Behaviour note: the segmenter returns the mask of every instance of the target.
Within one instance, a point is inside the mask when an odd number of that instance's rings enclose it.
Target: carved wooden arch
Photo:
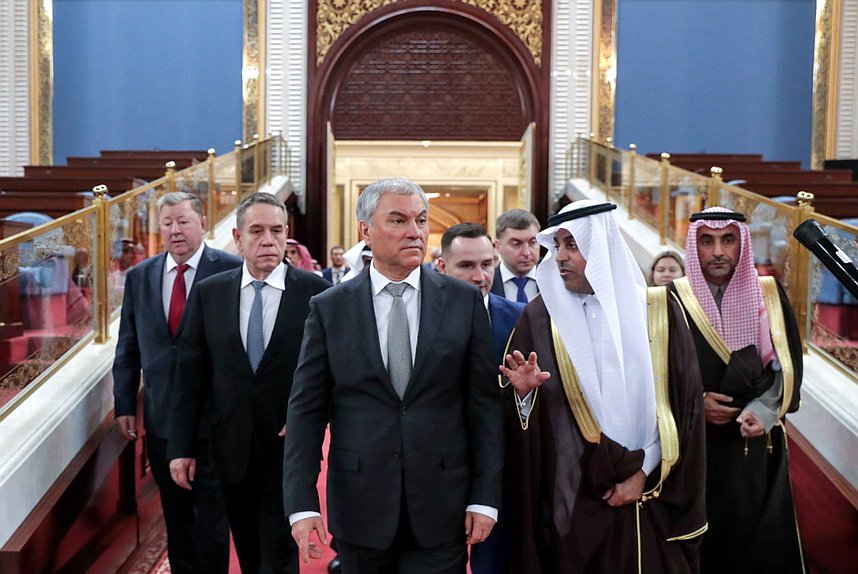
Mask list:
[[[495,17],[482,10],[454,0],[433,0],[421,2],[394,3],[372,11],[343,33],[331,47],[321,65],[309,62],[308,79],[307,182],[306,215],[297,221],[298,232],[310,245],[314,252],[324,252],[326,235],[326,182],[327,124],[333,116],[340,87],[363,53],[405,30],[422,26],[444,26],[457,31],[490,49],[512,79],[521,103],[521,117],[525,126],[531,122],[535,123],[532,199],[533,211],[541,218],[547,217],[548,128],[549,74],[545,66],[537,66],[531,54],[518,37]],[[544,2],[544,27],[550,31],[550,2]],[[312,22],[308,40],[311,47],[315,45],[315,30]],[[547,32],[543,29],[543,46],[550,46]],[[545,48],[541,62],[551,61]]]

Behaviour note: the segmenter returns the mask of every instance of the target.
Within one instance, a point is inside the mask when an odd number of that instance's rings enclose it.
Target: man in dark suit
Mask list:
[[[227,573],[229,557],[229,532],[220,484],[210,461],[208,434],[204,427],[193,435],[199,455],[195,489],[192,493],[181,489],[172,481],[166,456],[167,418],[175,364],[177,343],[183,329],[183,307],[188,293],[193,291],[201,280],[213,274],[239,266],[242,259],[204,245],[203,238],[207,225],[200,200],[191,194],[177,192],[164,195],[158,202],[160,233],[166,252],[148,259],[128,271],[124,292],[119,335],[113,369],[116,422],[121,433],[130,440],[137,440],[137,399],[142,369],[145,389],[144,422],[147,452],[151,470],[159,489],[168,537],[168,552],[172,571],[178,573]]]
[[[495,244],[500,260],[496,268],[491,292],[499,296],[525,304],[534,299],[539,291],[536,281],[536,266],[538,262],[540,246],[535,238],[540,229],[540,223],[533,214],[523,209],[513,209],[503,213],[496,219],[496,230],[497,238]]]
[[[346,263],[344,256],[345,251],[343,245],[336,245],[331,248],[330,253],[331,266],[322,270],[322,276],[327,280],[334,285],[339,284],[342,279],[350,269]]]
[[[194,447],[194,431],[203,416],[202,405],[211,400],[210,422],[213,459],[223,483],[230,524],[243,574],[278,572],[298,573],[297,550],[288,530],[282,504],[282,463],[287,404],[311,297],[330,286],[322,277],[283,264],[287,235],[286,208],[275,196],[259,192],[245,199],[238,208],[233,236],[245,263],[241,268],[214,276],[199,284],[188,303],[187,320],[178,355],[174,405],[169,428],[168,453],[173,480],[183,488],[195,487],[195,460],[199,454]]]
[[[323,543],[327,541],[316,489],[322,443],[328,421],[331,429],[328,469],[328,517],[345,574],[374,572],[429,573],[466,572],[466,544],[484,541],[495,523],[501,493],[502,435],[495,358],[492,352],[489,324],[479,291],[457,280],[422,268],[428,230],[428,200],[420,187],[405,179],[389,179],[370,184],[359,197],[357,212],[361,236],[372,249],[374,263],[357,277],[313,299],[289,408],[289,425],[284,458],[284,504],[304,562],[322,554],[310,540],[312,530]]]
[[[492,242],[483,226],[473,223],[461,223],[449,227],[441,237],[441,256],[438,260],[438,271],[473,284],[480,289],[490,318],[496,363],[501,364],[510,335],[524,309],[525,305],[491,293],[495,272],[494,250]],[[499,523],[493,529],[489,537],[482,543],[472,547],[470,557],[471,571],[475,574],[500,574],[505,572],[504,534],[505,524]]]

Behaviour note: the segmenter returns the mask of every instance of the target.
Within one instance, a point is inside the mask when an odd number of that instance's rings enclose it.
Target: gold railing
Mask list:
[[[118,317],[127,271],[142,260],[161,251],[156,201],[167,192],[184,191],[195,195],[201,200],[208,215],[211,239],[214,226],[232,212],[243,197],[257,191],[277,175],[287,175],[288,145],[278,134],[245,146],[236,141],[236,149],[218,158],[211,149],[206,160],[176,172],[174,162],[167,162],[163,177],[111,198],[106,186],[95,186],[92,205],[48,223],[0,240],[0,420],[54,373],[87,342],[107,342],[109,325]]]
[[[602,142],[580,136],[570,145],[567,156],[567,176],[588,181],[590,186],[602,190],[610,200],[625,206],[630,218],[642,221],[658,233],[661,243],[683,252],[690,214],[709,206],[721,205],[743,213],[748,217],[758,273],[776,277],[785,288],[795,312],[805,348],[809,345],[822,353],[858,381],[858,302],[842,289],[832,275],[793,238],[792,230],[803,221],[812,217],[818,220],[841,248],[858,261],[858,227],[815,213],[812,206],[813,195],[797,190],[796,205],[787,204],[723,182],[720,168],[713,165],[709,178],[671,165],[669,154],[661,154],[660,161],[639,155],[633,144],[628,151],[615,148],[610,141]]]

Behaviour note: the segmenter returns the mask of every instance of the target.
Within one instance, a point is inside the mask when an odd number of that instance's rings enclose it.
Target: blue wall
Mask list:
[[[242,138],[241,58],[242,50],[242,0],[54,0],[54,163],[63,164],[68,156],[97,155],[100,149],[204,149],[215,147],[219,155],[232,150],[234,140]]]
[[[815,18],[815,0],[619,0],[618,21],[618,67],[615,141],[621,147],[636,143],[640,152],[739,153],[763,153],[768,160],[800,160],[808,168],[811,144],[813,51]]]

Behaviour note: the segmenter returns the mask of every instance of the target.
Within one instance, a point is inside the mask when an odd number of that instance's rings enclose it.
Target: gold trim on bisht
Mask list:
[[[679,458],[679,437],[674,417],[671,409],[668,389],[669,379],[669,367],[668,362],[669,336],[668,301],[666,287],[652,287],[647,289],[647,311],[648,331],[655,391],[657,420],[661,449],[661,470],[659,483],[655,488],[652,496],[657,498],[662,484]]]
[[[490,14],[508,28],[520,39],[531,55],[537,67],[541,67],[543,47],[542,43],[543,17],[541,0],[457,0],[462,3],[478,8]],[[319,0],[317,4],[316,17],[316,48],[315,61],[317,66],[323,63],[331,47],[344,32],[366,15],[382,7],[396,3],[397,0]]]
[[[682,303],[695,324],[710,346],[724,363],[729,363],[731,352],[721,336],[710,322],[692,289],[692,288],[686,276],[673,281]]]
[[[774,348],[782,369],[783,383],[782,403],[779,412],[778,418],[782,418],[787,412],[791,404],[795,378],[794,367],[786,335],[786,326],[776,281],[772,276],[765,276],[759,278],[768,318],[770,332]]]
[[[581,389],[579,378],[554,321],[551,321],[552,340],[557,360],[558,368],[564,391],[578,426],[585,440],[593,444],[599,444],[601,435],[601,430]]]
[[[531,406],[526,417],[521,418],[520,414],[519,401],[515,390],[513,390],[513,399],[519,412],[520,423],[523,430],[528,430],[530,417],[534,411],[536,405],[539,388],[537,387],[532,390],[532,397]],[[511,332],[504,350],[503,359],[505,363],[505,358],[510,352],[510,347],[515,331],[515,327]],[[510,381],[500,374],[499,373],[498,378],[499,386],[503,389],[510,385]]]

